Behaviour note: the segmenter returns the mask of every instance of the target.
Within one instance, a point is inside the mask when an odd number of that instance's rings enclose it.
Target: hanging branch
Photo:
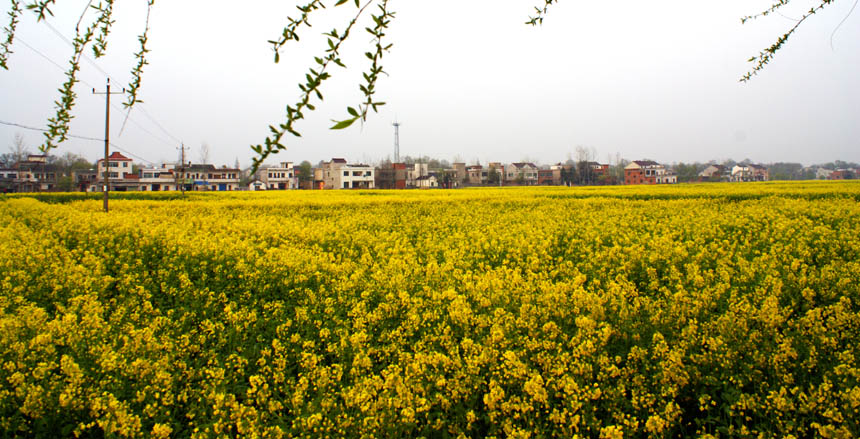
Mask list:
[[[136,104],[144,102],[138,96],[138,92],[142,83],[143,67],[149,64],[145,56],[150,50],[146,48],[148,37],[149,27],[151,12],[155,0],[148,0],[147,7],[147,12],[144,30],[142,34],[137,37],[140,44],[140,50],[135,55],[137,62],[136,66],[131,70],[132,80],[127,91],[128,99],[122,104],[127,110],[120,133],[122,132],[129,118],[131,111]]]
[[[368,0],[364,5],[360,5],[359,0],[355,0],[355,4],[358,10],[355,16],[340,33],[335,29],[325,34],[328,46],[323,57],[315,57],[316,68],[310,68],[305,77],[307,82],[298,85],[301,92],[299,100],[295,104],[286,106],[286,121],[278,125],[269,125],[271,135],[266,138],[263,144],[254,145],[250,148],[258,155],[253,158],[251,172],[254,173],[270,155],[275,154],[287,147],[281,143],[284,135],[288,133],[301,138],[301,134],[294,126],[297,121],[304,119],[304,111],[314,111],[315,107],[311,101],[314,97],[322,102],[323,98],[320,88],[323,82],[331,77],[328,68],[332,63],[345,68],[340,56],[340,48],[349,37],[352,29],[368,7],[377,0]],[[298,40],[295,31],[300,23],[306,23],[306,14],[305,18],[296,20],[290,18],[290,23],[283,34],[286,39],[284,43],[291,40]],[[338,0],[335,6],[339,6],[347,2],[347,0]],[[314,2],[318,8],[324,8],[323,2]],[[276,61],[278,51],[282,45],[276,47]]]
[[[304,6],[297,6],[297,9],[301,12],[301,16],[297,19],[288,17],[288,24],[283,30],[281,37],[276,40],[270,40],[269,43],[273,45],[274,57],[274,62],[278,63],[280,59],[280,51],[285,44],[290,41],[294,41],[298,42],[300,39],[297,31],[301,26],[312,27],[309,21],[309,17],[312,12],[321,9],[326,9],[321,0],[313,0]],[[338,6],[343,3],[342,1],[335,5]],[[357,1],[355,6],[358,6]]]
[[[536,15],[534,16],[530,16],[526,24],[534,26],[542,24],[545,16],[547,15],[549,8],[552,4],[556,3],[560,0],[544,0],[545,4],[541,7],[535,7]]]
[[[388,0],[383,0],[378,6],[380,11],[379,15],[371,15],[374,22],[374,28],[366,28],[366,31],[372,35],[375,48],[375,52],[366,52],[365,56],[372,61],[368,71],[363,74],[365,82],[359,86],[365,97],[365,101],[358,105],[358,110],[348,106],[347,111],[350,116],[346,120],[336,121],[332,129],[343,129],[349,127],[357,120],[366,121],[369,110],[378,111],[378,107],[386,104],[384,102],[374,101],[375,87],[379,76],[385,73],[381,64],[384,53],[389,51],[393,45],[389,44],[384,46],[382,42],[385,35],[385,31],[395,14],[387,9]]]
[[[105,6],[103,6],[101,2],[97,6],[93,6],[93,8],[101,13],[98,20],[98,33],[96,37],[92,48],[95,58],[99,58],[103,56],[107,49],[107,39],[114,21],[111,19],[114,0],[105,0]]]
[[[37,17],[37,21],[40,21],[46,19],[48,15],[53,16],[53,12],[48,8],[57,1],[55,0],[44,0],[40,1],[34,1],[26,5],[26,9],[33,10]]]
[[[21,13],[20,2],[17,0],[11,0],[11,9],[8,13],[10,20],[9,25],[3,29],[4,33],[6,37],[2,44],[0,44],[0,68],[8,70],[7,62],[9,54],[14,53],[10,50],[13,42],[15,30],[19,21],[18,17],[19,17]]]
[[[113,0],[107,0],[104,4],[100,2],[97,6],[93,6],[91,1],[83,11],[76,27],[76,35],[72,42],[74,52],[70,62],[69,69],[66,73],[66,81],[59,90],[61,95],[59,100],[55,102],[56,114],[48,119],[47,131],[44,133],[45,141],[39,148],[42,153],[46,154],[67,139],[71,121],[73,117],[72,112],[77,95],[74,91],[74,86],[78,82],[77,75],[80,70],[80,62],[87,45],[95,40],[94,51],[97,57],[102,56],[106,47],[106,43],[100,45],[99,38],[105,43],[112,21],[112,8]],[[99,12],[95,20],[81,33],[80,26],[89,8]],[[40,9],[28,4],[28,8],[38,10],[39,17],[44,17],[45,11],[50,12],[47,8],[50,1],[40,3]],[[98,29],[99,35],[95,36]]]
[[[92,41],[98,21],[91,24],[83,33],[78,30],[72,44],[74,52],[70,61],[70,68],[65,74],[67,80],[59,90],[61,94],[60,100],[55,101],[56,114],[48,120],[48,129],[44,134],[46,141],[38,148],[44,155],[67,139],[70,123],[73,116],[71,112],[77,95],[74,91],[74,86],[78,82],[77,75],[80,69],[80,60],[87,45]]]
[[[748,62],[755,63],[752,69],[743,75],[739,81],[742,82],[747,82],[760,72],[773,59],[775,55],[802,24],[806,20],[813,15],[819,12],[826,6],[832,3],[835,0],[822,0],[818,6],[812,8],[803,15],[788,32],[778,38],[776,42],[769,47],[760,52],[758,56],[751,57]],[[768,16],[788,4],[791,0],[780,0],[766,10],[756,15],[746,16],[741,19],[742,24],[759,18]]]

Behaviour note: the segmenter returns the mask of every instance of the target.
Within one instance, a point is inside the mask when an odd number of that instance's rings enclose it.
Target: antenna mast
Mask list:
[[[395,133],[394,154],[394,162],[399,164],[400,160],[400,152],[399,135],[399,131],[400,123],[396,121],[393,124],[395,129]]]

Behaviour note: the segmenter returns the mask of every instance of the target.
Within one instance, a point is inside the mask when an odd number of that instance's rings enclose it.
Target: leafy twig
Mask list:
[[[123,130],[128,120],[131,111],[135,104],[144,102],[138,96],[138,91],[140,88],[142,81],[143,67],[149,64],[145,56],[150,50],[146,48],[148,37],[151,10],[155,0],[148,0],[145,27],[143,33],[137,37],[140,44],[140,50],[135,55],[137,62],[136,66],[131,70],[132,80],[127,91],[128,96],[127,101],[122,104],[127,110],[121,131]]]
[[[18,0],[11,0],[11,9],[8,13],[10,20],[9,25],[3,29],[6,36],[5,40],[0,46],[0,68],[8,70],[7,62],[8,58],[8,55],[12,53],[11,48],[14,38],[15,31],[18,23],[21,12],[20,3]]]
[[[528,21],[525,23],[530,25],[535,26],[539,25],[543,23],[544,18],[547,14],[550,6],[559,1],[560,0],[544,0],[545,4],[541,7],[535,7],[536,15],[534,16],[530,16]]]
[[[352,107],[347,108],[349,118],[336,122],[332,129],[343,129],[349,127],[357,120],[366,121],[369,110],[377,112],[379,106],[385,105],[385,102],[374,101],[375,87],[379,76],[385,73],[381,64],[384,53],[389,51],[392,45],[383,45],[383,39],[385,31],[395,14],[387,9],[388,0],[384,0],[378,5],[381,13],[372,16],[374,23],[374,28],[366,28],[366,31],[372,35],[375,48],[375,52],[366,52],[365,56],[372,61],[368,71],[363,74],[365,82],[359,86],[365,97],[365,101],[358,105],[358,110]]]
[[[99,23],[97,19],[82,33],[78,30],[73,41],[74,52],[70,62],[70,66],[66,74],[67,80],[59,90],[61,94],[60,100],[55,101],[56,109],[56,115],[48,119],[48,129],[44,134],[46,141],[38,148],[44,155],[67,139],[72,117],[72,109],[77,95],[74,91],[74,86],[78,82],[77,75],[80,69],[80,60],[87,45],[93,40],[94,34]]]
[[[304,110],[314,111],[315,107],[311,102],[313,97],[323,101],[323,96],[319,88],[323,82],[331,77],[327,70],[331,63],[345,67],[340,58],[340,48],[349,37],[352,29],[364,12],[375,0],[369,0],[362,6],[355,0],[356,5],[359,9],[354,17],[340,33],[335,29],[325,34],[328,46],[323,57],[315,57],[316,68],[310,68],[304,84],[299,84],[301,94],[297,103],[286,107],[286,121],[276,126],[269,125],[271,135],[266,138],[263,144],[254,145],[250,148],[258,155],[252,159],[251,173],[256,172],[263,163],[270,155],[287,148],[281,141],[286,132],[300,138],[300,133],[294,126],[297,121],[304,119]],[[338,0],[335,6],[343,4],[348,0]],[[300,21],[291,20],[289,27]],[[295,34],[289,39],[285,40],[295,39]],[[285,30],[284,34],[290,33]]]
[[[792,28],[778,39],[774,44],[760,52],[758,56],[751,57],[748,61],[755,64],[752,69],[741,77],[740,82],[747,82],[760,72],[773,59],[775,55],[802,24],[805,20],[819,12],[826,6],[832,3],[835,0],[822,0],[819,5],[810,9],[796,22]],[[759,14],[743,17],[741,23],[745,23],[751,20],[766,16],[776,11],[780,8],[788,4],[790,0],[780,0],[766,10]]]

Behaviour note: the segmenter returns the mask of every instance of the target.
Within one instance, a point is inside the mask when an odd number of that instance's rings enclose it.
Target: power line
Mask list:
[[[64,72],[67,70],[46,55],[17,37],[16,41],[20,42],[26,47],[33,51],[59,69]],[[152,137],[168,146],[173,146],[174,144],[158,136],[143,126],[135,120],[129,117],[128,119],[141,130],[148,134]],[[78,78],[78,81],[94,89],[97,88],[85,80],[79,79]],[[169,135],[166,130],[151,117],[147,115],[147,117],[157,125],[163,131]],[[121,112],[126,110],[114,103],[110,105],[115,109]],[[180,140],[173,138],[178,142]]]
[[[130,121],[142,130],[157,140],[170,146],[174,146],[174,143],[169,142],[157,136],[153,133],[145,128],[130,116],[130,111],[122,108],[115,104],[111,106],[122,112],[128,112],[126,119]],[[173,135],[168,131],[145,110],[136,105],[135,107],[148,119],[170,138],[176,142],[181,143],[180,139]],[[119,84],[123,84],[123,82],[115,79],[108,72],[103,69],[92,59],[82,51],[82,58],[94,67],[113,82]],[[67,38],[57,29],[46,20],[43,21],[49,29],[67,44],[73,48],[75,47],[73,42]],[[91,89],[96,87],[90,85]],[[53,64],[57,65],[55,62],[51,61]],[[61,66],[60,68],[66,71]]]
[[[124,148],[112,142],[109,145],[137,159],[152,165],[158,164],[155,162],[151,161],[131,152]],[[0,124],[10,126],[16,127],[33,131],[48,132],[46,129],[33,127],[17,123],[0,120]],[[100,142],[104,142],[104,138],[99,138],[69,134],[67,137],[82,140]]]
[[[74,48],[75,46],[73,42],[67,38],[58,30],[46,20],[42,20],[54,33],[66,43],[70,46]],[[109,78],[114,79],[93,60],[89,58],[86,54],[82,52],[81,54],[84,59],[90,64],[104,75]],[[116,81],[114,82],[121,83],[120,81]]]
[[[20,37],[16,36],[16,42],[23,44],[26,47],[40,56],[47,61],[55,66],[59,69],[65,73],[66,69],[49,57],[37,49],[25,42]],[[83,79],[79,79],[80,82],[93,88],[95,87]]]

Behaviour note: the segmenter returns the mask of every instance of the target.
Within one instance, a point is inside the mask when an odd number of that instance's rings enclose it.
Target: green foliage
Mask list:
[[[352,125],[358,120],[365,121],[370,110],[376,111],[385,103],[375,100],[376,84],[380,76],[384,71],[381,63],[384,53],[390,50],[392,44],[384,44],[385,31],[394,17],[394,13],[388,9],[388,0],[368,0],[363,5],[357,0],[353,3],[357,10],[354,16],[342,31],[333,30],[324,34],[328,46],[323,55],[314,58],[315,65],[306,75],[304,84],[298,84],[301,92],[298,102],[286,107],[286,120],[277,126],[273,125],[269,127],[271,133],[263,143],[251,147],[257,156],[253,160],[251,171],[255,172],[271,154],[275,154],[287,148],[282,141],[285,134],[289,133],[297,137],[301,136],[295,125],[305,117],[305,111],[315,111],[314,99],[322,101],[321,84],[332,76],[328,71],[331,64],[346,68],[340,57],[340,48],[351,35],[351,31],[371,5],[376,4],[379,12],[369,15],[373,25],[364,28],[372,37],[373,50],[365,53],[371,64],[363,76],[364,81],[359,87],[364,97],[363,102],[356,107],[347,107],[348,117],[342,120],[335,120],[332,129],[344,129]],[[309,19],[312,13],[326,7],[322,0],[315,0],[303,6],[297,7],[301,14],[298,18],[288,18],[288,23],[279,39],[270,41],[275,53],[275,62],[279,62],[281,49],[290,41],[299,41],[299,29],[311,26]],[[339,6],[350,3],[346,0],[338,0],[333,6]]]
[[[364,53],[370,63],[359,86],[363,99],[359,105],[347,107],[347,118],[333,121],[332,129],[346,129],[358,121],[365,122],[370,111],[376,112],[385,103],[376,99],[376,85],[381,75],[385,73],[382,64],[383,55],[393,46],[384,39],[395,13],[389,10],[388,0],[367,0],[363,3],[359,0],[311,0],[297,7],[299,16],[287,18],[287,24],[278,38],[268,41],[272,45],[275,63],[280,62],[281,50],[292,41],[299,42],[301,29],[311,27],[310,17],[329,6],[355,5],[356,14],[340,32],[336,29],[324,34],[328,44],[323,54],[314,58],[314,66],[308,69],[304,82],[299,84],[300,94],[296,102],[286,107],[286,118],[282,123],[269,126],[270,134],[262,144],[250,146],[256,155],[250,171],[255,172],[268,157],[285,149],[283,138],[287,133],[300,137],[296,123],[305,118],[306,112],[315,110],[314,100],[323,101],[322,83],[332,77],[328,67],[334,64],[345,68],[340,51],[343,44],[351,35],[351,31],[369,7],[376,6],[377,12],[369,15],[370,24],[364,28],[371,37],[371,49]],[[89,1],[79,20],[73,45],[73,52],[59,98],[55,103],[55,115],[49,118],[45,142],[39,149],[45,154],[67,139],[73,108],[77,97],[74,91],[82,55],[90,43],[96,57],[102,57],[107,50],[108,38],[114,21],[112,17],[114,0],[100,0],[96,5]],[[765,67],[805,20],[836,0],[816,0],[818,4],[805,13],[799,21],[773,44],[748,60],[755,65],[741,79],[742,83],[748,81]],[[130,111],[136,103],[142,102],[138,96],[144,66],[148,64],[146,57],[150,12],[155,0],[147,0],[147,16],[143,33],[138,36],[139,50],[135,55],[136,65],[132,68],[127,100],[123,105]],[[6,37],[0,45],[0,67],[8,70],[8,58],[22,9],[20,0],[11,0],[8,25],[3,30]],[[57,0],[30,0],[23,5],[35,14],[37,22],[53,14],[51,8]],[[536,13],[525,22],[534,26],[542,24],[549,8],[560,0],[542,0],[542,5],[535,7]],[[759,14],[742,17],[742,23],[771,15],[788,4],[791,0],[778,0],[772,6]],[[82,26],[89,11],[95,11],[95,17],[89,24]]]
[[[803,16],[784,34],[778,38],[776,42],[769,47],[760,52],[759,55],[751,57],[748,61],[754,64],[751,70],[744,74],[740,80],[742,82],[746,82],[763,70],[768,63],[773,60],[774,56],[784,45],[799,27],[811,16],[819,12],[826,6],[831,4],[836,0],[818,0],[820,3],[803,14]],[[776,12],[781,8],[788,4],[791,0],[779,0],[768,9],[756,15],[746,16],[741,19],[741,22],[745,24],[749,21],[768,16]]]
[[[8,70],[7,62],[8,56],[11,52],[11,46],[13,42],[15,30],[19,21],[18,18],[21,12],[20,3],[18,0],[11,0],[11,9],[8,13],[10,20],[10,24],[3,29],[6,36],[6,38],[0,46],[0,68]]]

